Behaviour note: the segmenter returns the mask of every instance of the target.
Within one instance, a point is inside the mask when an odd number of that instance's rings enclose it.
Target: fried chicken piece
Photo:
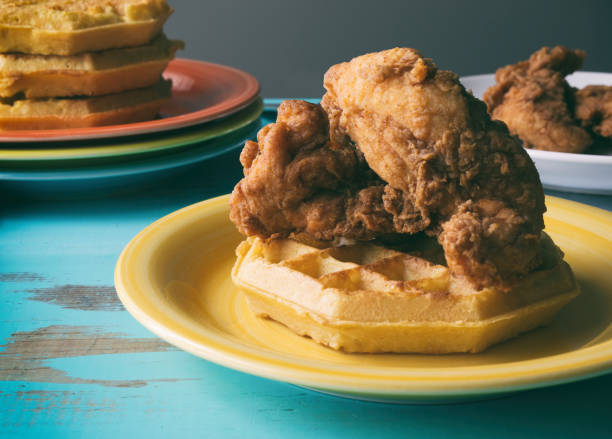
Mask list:
[[[603,137],[612,138],[612,86],[592,85],[576,91],[576,98],[575,117],[581,122],[582,126]]]
[[[320,106],[301,101],[284,101],[278,108],[277,122],[261,129],[257,136],[258,142],[247,141],[240,157],[245,176],[236,186],[230,199],[230,218],[242,233],[267,238],[305,233],[314,239],[331,241],[338,237],[367,240],[380,235],[394,234],[392,215],[385,211],[382,199],[385,184],[367,166],[361,153],[351,145],[331,142],[329,138],[329,125],[327,116]]]
[[[279,108],[278,121],[265,127],[258,133],[258,142],[247,142],[240,158],[246,175],[234,189],[230,202],[230,217],[243,234],[265,237],[289,236],[304,233],[316,239],[330,241],[340,237],[362,240],[391,237],[401,239],[421,231],[438,237],[452,273],[466,277],[478,287],[493,286],[507,290],[515,280],[539,264],[538,243],[544,208],[543,193],[535,167],[518,142],[509,135],[504,125],[490,120],[482,103],[466,93],[452,72],[437,71],[433,63],[411,49],[396,49],[367,56],[331,68],[324,81],[328,91],[323,100],[324,112],[319,106],[300,101],[286,101]]]
[[[517,135],[526,147],[535,149],[576,153],[581,152],[593,143],[588,131],[582,128],[574,116],[574,89],[565,81],[565,76],[580,68],[586,54],[580,50],[573,50],[560,46],[552,48],[545,47],[532,54],[528,60],[498,69],[495,76],[497,84],[488,89],[483,97],[493,118],[505,122],[511,133]]]
[[[491,121],[484,104],[466,92],[453,72],[437,70],[431,60],[423,58],[418,51],[404,47],[357,57],[349,62],[332,66],[325,75],[324,85],[327,90],[322,102],[331,122],[332,142],[343,143],[350,139],[364,155],[369,166],[388,184],[383,195],[386,210],[393,214],[396,229],[405,233],[414,233],[421,230],[438,237],[451,272],[465,277],[478,287],[493,286],[506,290],[517,279],[533,270],[540,263],[539,238],[544,225],[542,215],[545,210],[543,191],[535,166],[518,141],[509,134],[504,124]]]

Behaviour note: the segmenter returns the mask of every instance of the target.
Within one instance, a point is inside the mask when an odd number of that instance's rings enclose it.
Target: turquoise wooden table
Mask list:
[[[72,438],[89,437],[331,438],[442,437],[467,438],[481,437],[596,438],[612,437],[612,375],[508,396],[500,399],[451,405],[390,405],[343,399],[226,369],[174,348],[147,331],[122,308],[113,286],[113,268],[122,249],[140,230],[164,215],[198,201],[229,192],[241,175],[237,151],[177,170],[160,172],[143,177],[74,184],[0,181],[0,297],[2,313],[0,320],[0,437]],[[612,197],[550,193],[612,210]]]

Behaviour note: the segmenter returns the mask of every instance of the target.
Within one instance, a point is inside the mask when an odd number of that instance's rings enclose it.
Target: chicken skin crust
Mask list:
[[[393,203],[385,197],[387,210],[404,223],[403,233],[413,233],[422,230],[437,237],[444,250],[446,261],[452,272],[463,276],[479,287],[494,285],[501,289],[535,268],[540,262],[538,240],[543,227],[544,197],[538,174],[533,163],[518,141],[510,135],[502,123],[491,121],[484,104],[465,91],[454,73],[437,69],[431,60],[423,58],[417,50],[397,48],[381,52],[364,55],[330,68],[325,75],[324,84],[327,91],[321,104],[330,115],[331,132],[334,140],[340,142],[350,139],[364,155],[368,164],[388,185],[384,196],[394,194]]]
[[[577,91],[576,96],[575,116],[579,120],[583,127],[591,130],[598,135],[603,137],[612,138],[612,86],[596,85],[591,85]]]
[[[277,122],[264,127],[259,133],[257,142],[247,142],[241,155],[245,176],[236,186],[230,199],[230,217],[243,234],[264,237],[289,236],[303,233],[316,239],[333,240],[338,238],[411,240],[413,234],[423,232],[436,237],[443,248],[447,264],[454,275],[466,278],[478,288],[491,287],[508,290],[512,284],[540,264],[539,239],[543,228],[544,196],[536,169],[520,143],[509,134],[504,124],[491,121],[485,106],[462,87],[454,73],[440,70],[413,49],[397,48],[362,56],[330,68],[323,81],[327,91],[320,106],[298,101],[285,101],[279,108]]]
[[[304,233],[317,240],[332,241],[340,237],[363,240],[371,240],[378,236],[394,233],[392,216],[385,211],[382,198],[385,184],[368,167],[361,154],[353,145],[330,143],[328,118],[320,106],[303,101],[284,101],[278,108],[277,122],[260,129],[257,142],[247,141],[240,157],[245,176],[234,188],[230,201],[230,218],[237,226],[240,232],[248,236],[255,235],[265,238],[287,236]]]
[[[565,80],[565,76],[580,68],[586,55],[582,50],[573,50],[560,46],[552,48],[545,47],[532,54],[528,60],[498,69],[495,76],[497,83],[486,91],[483,97],[493,118],[505,122],[511,133],[518,136],[526,148],[563,152],[578,153],[583,151],[592,144],[593,140],[588,130],[584,129],[574,115],[575,91]]]

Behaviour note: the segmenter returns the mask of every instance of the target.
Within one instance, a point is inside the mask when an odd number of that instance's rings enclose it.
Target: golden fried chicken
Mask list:
[[[299,101],[285,101],[279,108],[277,122],[264,127],[259,133],[257,142],[247,142],[240,158],[246,175],[235,187],[230,202],[230,217],[242,233],[266,238],[304,234],[320,240],[333,240],[341,237],[362,240],[381,238],[410,241],[416,233],[423,231],[438,238],[452,274],[466,278],[478,287],[495,286],[504,290],[539,264],[539,237],[543,227],[544,197],[538,175],[532,162],[518,141],[510,135],[502,123],[490,121],[484,104],[467,93],[454,73],[437,70],[433,63],[411,49],[395,49],[363,56],[331,68],[325,76],[326,93],[321,106]]]
[[[591,136],[574,116],[574,89],[565,81],[565,76],[580,68],[586,54],[580,50],[573,50],[560,46],[552,48],[545,47],[532,54],[528,60],[498,69],[495,76],[497,84],[489,88],[483,97],[493,118],[505,122],[511,133],[517,135],[522,141],[525,147],[544,150],[578,153],[586,149],[592,142]]]
[[[423,230],[427,224],[418,211],[408,212],[400,191],[394,191],[368,167],[361,152],[350,143],[331,141],[328,117],[321,106],[302,101],[288,101],[281,102],[278,111],[277,122],[260,129],[257,142],[247,141],[240,156],[245,176],[234,188],[230,201],[230,218],[244,235],[266,237],[297,236],[325,241],[335,241],[339,238],[362,240],[383,239],[388,242],[397,242],[406,237],[406,233],[414,233]],[[395,206],[404,206],[401,215],[395,215]]]
[[[411,49],[397,48],[358,57],[349,62],[332,66],[325,75],[324,86],[328,90],[321,103],[330,116],[331,131],[334,142],[346,142],[349,138],[364,155],[367,163],[388,185],[383,196],[386,210],[404,224],[395,226],[403,233],[412,233],[422,230],[437,237],[444,249],[446,261],[452,272],[464,276],[479,287],[493,285],[503,288],[539,265],[539,236],[543,227],[544,195],[535,166],[517,140],[510,135],[502,123],[491,121],[483,103],[467,93],[453,72],[437,70],[433,62]]]
[[[317,240],[333,240],[338,237],[368,240],[380,235],[393,233],[393,223],[391,215],[384,210],[382,198],[384,183],[367,166],[360,152],[350,145],[330,142],[327,116],[320,106],[301,101],[285,101],[278,107],[277,123],[265,126],[258,134],[258,142],[247,141],[240,157],[246,176],[236,185],[230,200],[230,218],[244,234],[265,237],[306,233]]]
[[[612,86],[592,85],[576,91],[576,98],[575,117],[581,122],[582,126],[603,137],[607,137],[612,138]]]

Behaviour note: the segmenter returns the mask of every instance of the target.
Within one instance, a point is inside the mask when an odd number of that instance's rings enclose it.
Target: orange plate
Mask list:
[[[162,107],[160,119],[143,122],[96,127],[44,130],[0,131],[0,141],[9,142],[52,141],[105,138],[165,131],[190,126],[224,117],[234,113],[252,103],[259,95],[259,85],[257,80],[249,74],[234,68],[217,64],[184,59],[176,59],[171,61],[164,73],[164,77],[173,80],[171,100]]]

